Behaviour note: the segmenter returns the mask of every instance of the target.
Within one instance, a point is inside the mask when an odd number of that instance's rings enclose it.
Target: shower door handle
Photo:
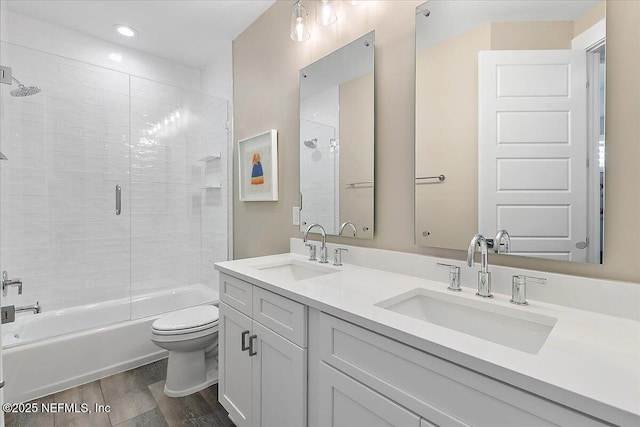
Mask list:
[[[120,215],[121,213],[121,187],[120,185],[116,185],[115,192],[116,202],[115,200],[116,205],[115,210],[116,215]]]

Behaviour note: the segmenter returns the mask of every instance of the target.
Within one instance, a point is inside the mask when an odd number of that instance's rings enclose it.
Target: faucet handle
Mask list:
[[[334,251],[334,261],[333,265],[336,266],[342,266],[342,252],[348,252],[348,249],[344,248],[336,248]]]
[[[316,255],[316,246],[317,245],[308,243],[304,245],[309,248],[310,253],[309,254],[309,260],[313,261],[317,260]]]
[[[454,265],[442,263],[437,263],[438,266],[445,267],[449,267],[449,282],[448,289],[452,291],[461,291],[460,282],[460,267]]]
[[[534,277],[523,275],[514,275],[512,278],[512,297],[510,300],[511,303],[518,305],[528,305],[526,298],[526,283],[531,282],[542,284],[546,284],[548,279]]]
[[[18,289],[18,294],[21,295],[23,286],[21,279],[8,279],[8,275],[7,271],[2,271],[2,280],[1,285],[2,291],[2,295],[6,297],[8,294],[8,288],[15,285]]]

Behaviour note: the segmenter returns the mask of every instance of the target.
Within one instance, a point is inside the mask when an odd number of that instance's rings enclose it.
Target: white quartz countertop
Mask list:
[[[446,283],[345,264],[337,268],[330,264],[322,264],[336,272],[297,281],[280,276],[275,271],[261,270],[254,267],[294,260],[318,266],[317,261],[308,261],[306,257],[291,253],[223,262],[215,265],[218,270],[327,313],[344,319],[455,363],[614,424],[625,425],[640,425],[640,322],[531,300],[528,306],[516,306],[509,303],[510,295],[494,294],[495,298],[481,302],[491,305],[506,307],[556,318],[557,322],[538,354],[530,354],[385,309],[374,305],[384,300],[417,288],[421,288],[463,298],[478,300],[473,291],[467,288],[458,293],[448,292]]]

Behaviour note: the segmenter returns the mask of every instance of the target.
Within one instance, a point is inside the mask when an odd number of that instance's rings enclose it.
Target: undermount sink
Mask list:
[[[334,273],[338,271],[334,269],[310,262],[305,262],[294,260],[287,260],[271,264],[265,264],[253,266],[253,268],[264,271],[268,271],[273,273],[286,280],[292,280],[297,281],[328,274]]]
[[[552,317],[496,305],[487,302],[470,300],[459,296],[449,295],[420,288],[411,291],[394,297],[376,304],[376,306],[469,335],[532,354],[538,354],[558,319]]]

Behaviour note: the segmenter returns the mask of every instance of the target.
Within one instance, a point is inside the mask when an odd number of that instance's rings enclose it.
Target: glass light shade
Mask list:
[[[321,25],[327,26],[332,24],[337,21],[337,16],[335,11],[329,0],[323,0],[317,4],[316,13],[316,22]]]
[[[292,40],[300,42],[307,40],[310,36],[309,28],[307,22],[308,14],[305,7],[298,0],[293,7],[292,14],[290,36]]]

